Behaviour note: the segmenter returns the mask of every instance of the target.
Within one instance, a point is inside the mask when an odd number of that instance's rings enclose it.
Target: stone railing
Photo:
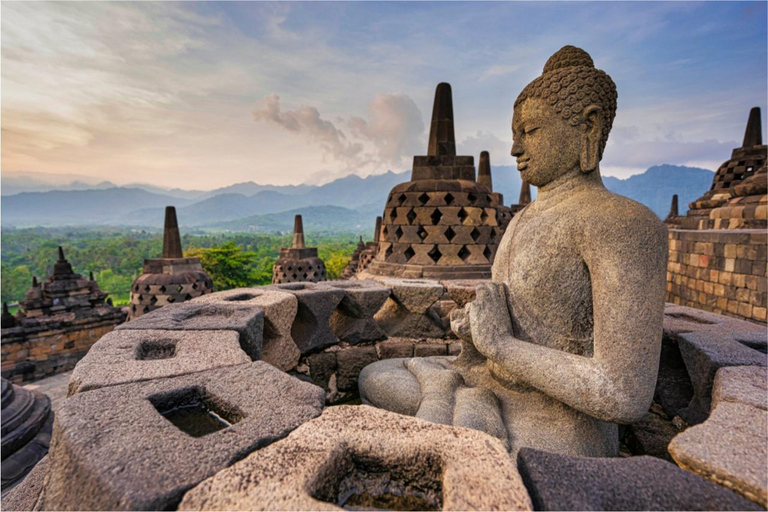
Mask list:
[[[105,335],[76,367],[69,385],[69,395],[56,415],[50,453],[2,503],[5,509],[199,510],[212,509],[334,509],[350,507],[437,509],[628,508],[635,509],[680,508],[758,509],[765,504],[766,472],[731,464],[721,452],[715,461],[695,451],[697,436],[732,428],[727,419],[707,420],[712,402],[720,409],[726,401],[747,402],[752,409],[737,418],[752,422],[748,438],[730,435],[730,452],[749,451],[752,466],[763,462],[766,439],[759,422],[768,420],[763,391],[728,394],[734,385],[718,368],[747,366],[754,386],[766,363],[766,335],[762,326],[669,304],[665,316],[664,348],[654,406],[642,422],[625,428],[624,437],[635,448],[625,455],[653,454],[658,456],[589,460],[523,448],[515,464],[500,441],[473,430],[434,424],[365,406],[327,406],[355,398],[357,373],[367,364],[378,359],[456,353],[460,347],[448,332],[447,315],[451,308],[474,299],[472,283],[382,279],[378,282],[362,281],[277,285],[220,292],[152,312]],[[575,490],[568,471],[589,474],[589,489]],[[682,431],[693,438],[668,455],[667,444]],[[660,452],[653,452],[660,433],[669,433]],[[678,461],[691,471],[682,470],[669,460]],[[743,371],[736,368],[735,379],[743,379]]]

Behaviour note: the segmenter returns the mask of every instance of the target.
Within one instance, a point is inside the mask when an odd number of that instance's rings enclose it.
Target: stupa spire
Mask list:
[[[753,107],[750,112],[744,138],[742,147],[746,148],[753,146],[762,145],[762,137],[760,107]]]
[[[678,201],[678,196],[679,195],[675,194],[672,199],[670,210],[668,217],[675,217],[679,216]]]
[[[58,246],[58,261],[61,262],[65,262],[66,260],[64,254],[64,252],[62,246]]]
[[[375,225],[374,240],[375,244],[380,242],[380,235],[382,224],[382,220],[383,220],[381,216],[377,216]]]
[[[450,84],[444,82],[438,84],[436,89],[431,121],[428,151],[428,156],[451,155],[456,155],[452,100],[452,93]]]
[[[522,182],[520,194],[518,204],[521,206],[525,206],[531,202],[531,195],[530,184],[524,179]]]
[[[165,216],[163,242],[163,249],[162,258],[183,258],[183,254],[182,249],[175,207],[173,206],[167,206],[165,212]]]
[[[296,249],[305,249],[305,244],[302,215],[296,215],[294,222],[294,229],[292,243],[291,248]]]
[[[482,151],[480,155],[478,170],[478,174],[477,181],[480,185],[485,185],[492,193],[493,189],[489,151]]]

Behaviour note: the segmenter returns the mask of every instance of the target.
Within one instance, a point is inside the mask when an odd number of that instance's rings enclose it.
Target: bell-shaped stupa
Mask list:
[[[317,248],[307,248],[305,244],[302,215],[295,215],[294,230],[291,248],[281,248],[279,256],[274,265],[272,283],[276,284],[298,282],[318,282],[327,280],[327,276],[325,264],[318,256]]]

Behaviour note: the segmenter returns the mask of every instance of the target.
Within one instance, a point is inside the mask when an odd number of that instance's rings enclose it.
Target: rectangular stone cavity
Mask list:
[[[159,340],[146,340],[141,342],[136,346],[135,355],[135,360],[155,360],[170,359],[176,357],[176,340],[166,339],[161,339]]]
[[[158,412],[180,430],[193,437],[198,438],[227,428],[243,419],[244,414],[236,408],[217,397],[208,395],[202,387],[195,386],[157,395],[150,396],[149,400]]]

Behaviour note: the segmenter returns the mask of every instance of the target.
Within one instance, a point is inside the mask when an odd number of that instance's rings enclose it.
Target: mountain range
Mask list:
[[[321,186],[305,185],[286,186],[262,185],[251,182],[237,184],[211,191],[189,191],[137,184],[119,187],[107,182],[89,185],[81,180],[60,184],[52,190],[22,192],[7,194],[8,189],[17,190],[24,185],[12,176],[8,185],[4,173],[2,177],[2,227],[115,226],[156,228],[163,225],[163,210],[166,205],[175,205],[182,228],[242,231],[283,231],[291,229],[294,213],[302,213],[307,230],[368,232],[373,226],[376,215],[381,215],[388,194],[392,187],[409,179],[410,172],[390,172],[364,178],[351,175]],[[711,185],[713,172],[705,169],[670,165],[659,165],[626,179],[603,177],[606,188],[643,203],[662,218],[666,216],[673,194],[678,194],[682,215],[687,204],[702,195]],[[517,204],[521,183],[519,175],[511,166],[495,166],[493,170],[494,190],[503,194],[506,204]],[[46,182],[40,181],[33,186],[44,188]]]

